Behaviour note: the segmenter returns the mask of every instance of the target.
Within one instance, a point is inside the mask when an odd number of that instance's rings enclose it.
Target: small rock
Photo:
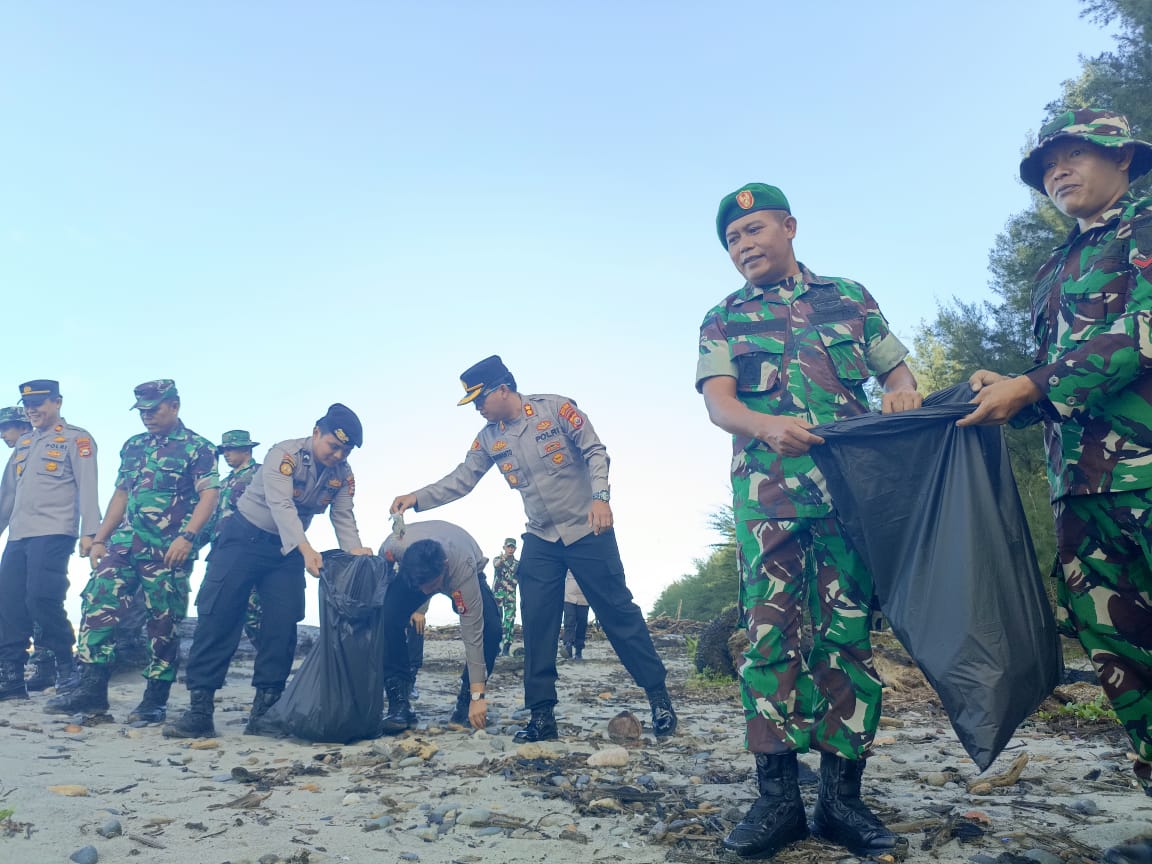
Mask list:
[[[626,766],[629,762],[630,757],[628,751],[622,746],[606,747],[588,756],[587,764],[591,767],[617,767]]]
[[[553,775],[549,781],[552,786],[560,788],[570,788],[572,785],[570,780],[565,775]]]
[[[652,842],[660,843],[666,835],[668,830],[664,821],[660,820],[655,823],[649,831],[649,837]]]
[[[431,843],[436,841],[438,837],[438,831],[434,828],[426,828],[417,833],[417,837],[425,842]]]
[[[383,814],[367,821],[363,827],[363,831],[367,832],[379,830],[383,828],[389,827],[395,823],[395,818],[388,814]]]
[[[570,816],[560,813],[549,813],[539,819],[537,823],[539,827],[556,827],[570,824],[572,820]]]
[[[122,835],[122,828],[121,823],[117,820],[113,819],[104,823],[101,827],[97,829],[97,834],[107,839]]]
[[[925,775],[923,779],[926,784],[930,786],[939,787],[945,786],[951,779],[948,774],[939,772],[932,772]]]
[[[349,806],[359,803],[361,800],[361,796],[356,793],[348,793],[342,800],[342,806]]]
[[[504,829],[494,826],[489,826],[480,829],[474,833],[477,836],[492,836],[502,834]]]
[[[423,764],[425,760],[418,756],[410,756],[399,761],[397,767],[401,768],[405,768],[419,766]]]
[[[1087,816],[1093,816],[1100,814],[1100,808],[1093,799],[1077,799],[1069,804],[1069,809]]]
[[[642,727],[639,720],[629,711],[625,710],[619,713],[609,721],[608,728],[609,739],[616,743],[629,743],[639,741],[642,733]]]
[[[1038,848],[1034,848],[1028,850],[1023,853],[1023,857],[1030,859],[1040,864],[1063,864],[1062,858],[1046,850]]]
[[[491,812],[484,808],[470,808],[462,811],[458,816],[456,820],[457,824],[465,826],[485,826],[491,819]]]
[[[96,864],[99,860],[99,855],[97,850],[93,845],[89,845],[76,850],[69,856],[69,860],[78,864]]]
[[[278,864],[281,860],[277,854],[271,853],[260,856],[258,860],[258,864]]]
[[[419,855],[415,853],[405,852],[407,853],[402,853],[398,856],[400,860],[407,861],[419,861],[420,859]]]

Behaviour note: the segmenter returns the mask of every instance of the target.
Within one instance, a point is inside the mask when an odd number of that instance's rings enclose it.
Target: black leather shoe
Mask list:
[[[769,858],[789,844],[806,838],[809,833],[804,808],[799,789],[797,757],[795,753],[769,754],[758,753],[756,757],[757,783],[760,794],[744,818],[722,841],[722,847],[744,858],[754,859]]]
[[[814,813],[812,832],[818,837],[843,846],[859,857],[877,856],[893,852],[899,843],[899,838],[885,827],[860,797],[860,783],[866,760],[850,760],[828,753],[821,753],[820,790]]]
[[[673,707],[670,696],[665,686],[662,685],[647,691],[651,709],[651,715],[653,732],[659,738],[670,736],[675,732],[678,724],[678,719]]]
[[[514,742],[519,743],[532,743],[542,741],[558,739],[558,728],[554,716],[553,709],[551,705],[540,708],[533,708],[531,718],[526,727],[514,735]]]

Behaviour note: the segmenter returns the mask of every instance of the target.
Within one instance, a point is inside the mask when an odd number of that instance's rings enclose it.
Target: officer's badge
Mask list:
[[[349,437],[342,428],[337,428],[333,430],[334,436],[343,444],[347,444],[349,441]]]
[[[1138,268],[1142,270],[1146,268],[1150,265],[1152,265],[1152,255],[1140,257],[1132,257],[1131,263]]]
[[[462,594],[458,589],[451,594],[454,609],[458,615],[463,615],[468,612],[468,608],[464,602]]]
[[[506,477],[507,481],[510,486],[514,487],[519,485],[519,480],[516,474],[507,474]]]
[[[54,443],[65,443],[67,439],[65,436],[55,436],[53,439]]]
[[[47,450],[46,454],[49,458],[58,459],[63,458],[64,454],[63,450]]]
[[[58,463],[54,462],[47,462],[45,466],[46,470],[53,472],[59,468]]]
[[[536,430],[541,431],[546,430],[552,426],[552,422],[549,420],[543,420],[536,424]]]
[[[534,416],[535,412],[533,406],[525,402],[524,407],[524,412],[526,417],[530,417]]]
[[[58,433],[62,432],[64,430],[64,426],[62,424],[58,424],[54,427],[54,431]]]
[[[751,209],[755,202],[753,194],[750,190],[742,190],[736,197],[736,202],[741,209],[746,210]]]
[[[503,473],[506,473],[514,469],[514,465],[510,462],[505,462],[500,466]]]
[[[565,454],[560,452],[554,454],[551,458],[554,464],[559,465],[563,463],[565,459]]]
[[[343,485],[343,481],[337,478],[334,478],[328,481],[328,486],[335,488],[339,488]]]
[[[544,451],[546,454],[554,452],[558,450],[563,446],[561,441],[552,441],[545,446]]]
[[[27,446],[31,444],[31,439],[29,438],[30,439],[25,439],[20,442],[20,446]]]
[[[501,440],[497,440],[493,445],[493,451],[499,452],[507,448],[508,446],[507,442]]]

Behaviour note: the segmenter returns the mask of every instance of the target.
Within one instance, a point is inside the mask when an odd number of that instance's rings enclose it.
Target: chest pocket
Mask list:
[[[817,327],[819,337],[835,370],[837,377],[847,382],[860,382],[872,376],[867,364],[863,334],[864,319],[860,317],[822,324]]]
[[[64,447],[60,446],[46,449],[37,459],[36,471],[38,475],[49,478],[68,479],[72,477],[71,463]]]
[[[530,485],[529,479],[522,471],[518,460],[508,448],[495,453],[490,451],[490,455],[498,469],[511,489],[520,490]]]
[[[737,371],[737,391],[743,393],[767,393],[779,386],[788,326],[787,320],[780,319],[728,322],[727,333],[731,352]]]
[[[574,463],[572,452],[566,443],[566,439],[562,434],[548,441],[540,442],[537,446],[540,459],[545,465],[547,472],[551,475],[559,472],[568,470]]]
[[[1093,267],[1093,273],[1103,277],[1103,284],[1093,286],[1093,290],[1083,292],[1081,284],[1070,285],[1062,292],[1060,300],[1062,321],[1069,339],[1076,341],[1089,339],[1106,329],[1127,310],[1130,297],[1130,272],[1128,262],[1118,257],[1109,257],[1096,260]]]
[[[152,488],[158,491],[173,492],[179,491],[185,486],[184,479],[185,461],[178,456],[160,456],[156,458]]]

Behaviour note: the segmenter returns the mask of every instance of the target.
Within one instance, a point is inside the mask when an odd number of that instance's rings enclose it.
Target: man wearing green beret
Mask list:
[[[138,410],[145,432],[131,437],[121,448],[115,491],[91,544],[90,555],[93,572],[82,594],[82,620],[77,641],[80,678],[76,688],[47,702],[47,713],[107,715],[108,707],[108,679],[117,651],[117,629],[130,598],[141,588],[148,613],[148,665],[144,671],[146,686],[143,698],[127,719],[131,722],[159,723],[165,719],[167,701],[179,660],[179,623],[186,617],[192,566],[198,546],[198,536],[210,518],[218,499],[218,471],[214,444],[186,427],[180,418],[181,400],[174,380],[160,378],[134,387],[135,402],[130,410]]]
[[[1057,616],[1063,632],[1080,640],[1136,753],[1135,774],[1147,795],[1152,793],[1152,550],[1152,196],[1131,193],[1131,184],[1152,170],[1152,144],[1134,138],[1125,116],[1095,108],[1064,111],[1042,127],[1038,143],[1020,164],[1020,178],[1076,223],[1037,274],[1031,304],[1037,348],[1034,368],[1014,378],[981,369],[970,377],[977,409],[957,425],[1043,422],[1057,537]],[[1152,862],[1152,840],[1110,849],[1108,862]]]
[[[897,841],[860,799],[860,780],[880,718],[882,683],[874,668],[868,626],[873,580],[838,523],[823,480],[808,451],[824,442],[810,428],[869,412],[864,383],[875,376],[883,387],[883,411],[896,412],[920,406],[915,379],[903,361],[908,351],[891,332],[874,299],[862,285],[845,278],[819,276],[797,261],[792,247],[798,226],[784,193],[777,187],[751,182],[723,198],[715,223],[719,239],[746,284],[708,312],[701,327],[696,382],[713,423],[733,435],[732,478],[741,581],[739,600],[750,641],[740,672],[748,749],[755,754],[759,799],[722,843],[742,857],[762,858],[809,834],[799,789],[797,754],[816,748],[821,754],[820,789],[813,822],[815,833],[864,857],[892,852]],[[813,649],[806,658],[801,651],[800,628],[806,602],[813,617]]]
[[[514,636],[516,605],[518,560],[515,556],[517,545],[516,538],[508,537],[504,542],[502,553],[494,558],[494,583],[493,592],[496,603],[501,615],[503,637],[501,652],[502,656],[509,656]]]

